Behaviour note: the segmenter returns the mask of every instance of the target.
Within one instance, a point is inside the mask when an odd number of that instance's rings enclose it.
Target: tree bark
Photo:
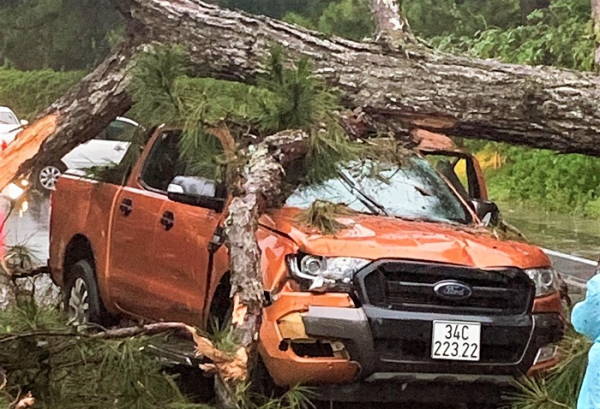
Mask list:
[[[596,45],[596,49],[594,57],[595,66],[596,68],[596,72],[599,73],[600,71],[600,0],[591,0],[592,17],[593,23],[593,28]]]
[[[132,0],[133,18],[151,30],[151,37],[161,42],[181,44],[191,50],[191,58],[208,76],[251,83],[264,71],[264,62],[273,45],[281,45],[290,52],[290,63],[301,56],[313,60],[317,72],[332,86],[337,87],[344,102],[349,107],[361,107],[379,125],[402,133],[415,127],[468,138],[480,138],[565,152],[577,152],[600,157],[600,145],[597,141],[600,128],[600,112],[597,108],[600,80],[593,74],[552,68],[524,66],[450,55],[423,48],[413,47],[396,50],[384,45],[371,42],[356,42],[328,36],[264,17],[258,17],[227,10],[195,0],[180,0],[176,2]]]
[[[257,145],[248,160],[247,164],[238,178],[241,182],[242,189],[236,194],[228,208],[229,213],[225,224],[226,228],[227,244],[229,248],[232,292],[234,302],[232,318],[233,333],[244,356],[251,357],[255,355],[264,304],[264,295],[261,262],[261,251],[256,236],[259,218],[268,207],[280,206],[278,200],[281,196],[281,187],[284,176],[284,167],[306,154],[308,135],[301,131],[285,131],[268,137]],[[236,391],[235,386],[222,380],[221,387],[227,391]],[[249,364],[250,370],[253,363],[250,359]],[[220,392],[220,397],[228,394]]]
[[[398,45],[409,43],[417,43],[417,42],[411,31],[407,21],[402,15],[400,10],[401,0],[371,0],[371,11],[376,24],[377,37]]]

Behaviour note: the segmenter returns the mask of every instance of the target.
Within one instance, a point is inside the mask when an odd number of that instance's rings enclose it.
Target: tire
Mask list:
[[[35,178],[34,185],[36,189],[46,195],[49,195],[55,188],[55,184],[59,176],[67,171],[67,166],[60,162],[58,164],[48,165],[42,167],[34,172]]]
[[[106,313],[100,298],[93,268],[88,260],[81,260],[72,265],[68,273],[68,277],[66,281],[64,299],[64,308],[68,318],[68,324],[78,327],[82,327],[91,323],[102,325],[106,319]]]
[[[250,387],[252,392],[259,397],[270,399],[274,399],[281,398],[288,389],[276,385],[273,379],[267,369],[262,358],[259,354],[251,374],[251,385]]]

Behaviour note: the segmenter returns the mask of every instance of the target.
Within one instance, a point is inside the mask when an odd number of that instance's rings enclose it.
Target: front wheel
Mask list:
[[[64,305],[68,320],[68,324],[78,327],[82,327],[91,323],[102,324],[105,317],[104,309],[101,302],[98,291],[93,269],[88,260],[80,260],[71,267],[69,273],[66,283],[65,290]]]

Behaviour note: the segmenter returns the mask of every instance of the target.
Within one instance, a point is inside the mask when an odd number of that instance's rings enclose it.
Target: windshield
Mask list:
[[[472,216],[443,179],[438,175],[424,158],[417,156],[407,159],[403,166],[377,163],[369,161],[349,164],[340,170],[339,177],[330,179],[318,185],[298,187],[285,203],[288,207],[308,208],[315,200],[326,201],[339,204],[344,204],[354,211],[376,214],[388,215],[411,220],[421,220],[439,222],[468,224],[472,222]]]
[[[12,113],[8,112],[0,112],[0,124],[12,124],[19,125],[19,123],[17,119]]]

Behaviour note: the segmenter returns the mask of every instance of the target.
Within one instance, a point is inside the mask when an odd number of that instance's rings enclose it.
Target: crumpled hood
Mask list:
[[[497,240],[487,229],[428,222],[408,221],[396,218],[360,214],[336,218],[341,223],[349,227],[332,236],[325,236],[299,223],[299,209],[283,208],[264,215],[261,219],[261,224],[265,227],[287,235],[306,253],[325,256],[343,256],[370,259],[396,258],[444,263],[484,268],[513,266],[523,268],[545,267],[550,265],[549,259],[538,247],[516,242]]]
[[[584,335],[593,341],[600,342],[600,275],[597,275],[588,281],[586,298],[574,307],[572,313],[572,323],[576,331]]]

